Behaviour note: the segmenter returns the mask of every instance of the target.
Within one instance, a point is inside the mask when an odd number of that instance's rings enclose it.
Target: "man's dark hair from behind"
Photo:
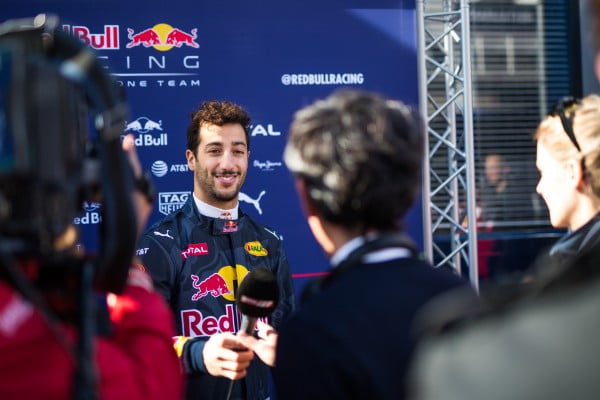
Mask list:
[[[250,138],[249,133],[251,120],[249,114],[239,105],[226,101],[209,100],[202,103],[198,109],[191,113],[191,121],[187,130],[187,148],[192,151],[195,155],[200,141],[199,130],[202,124],[210,124],[218,126],[222,126],[228,124],[240,124],[244,129],[246,135],[247,147],[250,148]]]
[[[419,117],[400,102],[385,99],[376,94],[353,90],[340,90],[331,96],[297,112],[290,131],[290,137],[285,153],[286,164],[293,174],[305,182],[310,199],[326,220],[363,233],[371,229],[390,231],[400,228],[401,219],[412,205],[420,189],[423,137]]]

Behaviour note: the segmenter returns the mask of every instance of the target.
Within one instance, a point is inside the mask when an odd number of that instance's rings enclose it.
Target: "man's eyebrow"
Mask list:
[[[215,142],[210,142],[205,144],[205,147],[209,147],[213,146],[213,147],[217,146],[222,147],[225,145],[223,142],[219,141],[213,141]],[[244,141],[234,141],[233,143],[232,141],[232,146],[242,146],[247,147],[247,143]]]
[[[233,142],[232,145],[234,146],[243,145],[241,146],[247,147],[247,146],[246,142],[242,141],[235,141],[237,142]]]

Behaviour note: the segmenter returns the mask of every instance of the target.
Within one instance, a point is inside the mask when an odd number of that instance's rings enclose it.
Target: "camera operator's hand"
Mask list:
[[[246,376],[246,373],[254,354],[251,350],[245,347],[239,338],[230,333],[218,333],[211,336],[204,346],[202,353],[204,364],[209,374],[216,376],[221,376],[233,380],[241,379]]]

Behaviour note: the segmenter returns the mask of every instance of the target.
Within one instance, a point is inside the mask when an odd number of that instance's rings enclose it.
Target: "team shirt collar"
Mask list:
[[[204,202],[199,199],[193,193],[194,204],[195,202],[196,207],[200,214],[208,217],[222,219],[227,219],[238,220],[238,215],[239,202],[234,208],[226,210],[220,209],[216,207],[210,205]]]

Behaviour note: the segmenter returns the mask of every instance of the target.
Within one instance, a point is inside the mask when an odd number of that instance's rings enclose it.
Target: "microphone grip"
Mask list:
[[[246,315],[242,314],[243,316],[240,325],[240,331],[242,331],[249,335],[253,335],[257,319],[256,317],[250,317]],[[229,384],[228,391],[225,400],[230,400],[232,393],[235,380],[231,380]]]
[[[242,331],[249,335],[253,335],[254,333],[255,328],[257,319],[256,317],[250,317],[246,315],[243,315],[243,316],[240,327],[240,331]]]

